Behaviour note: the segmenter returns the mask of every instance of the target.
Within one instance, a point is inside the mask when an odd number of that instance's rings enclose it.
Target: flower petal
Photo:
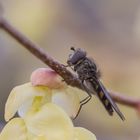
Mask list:
[[[49,92],[50,92],[48,88],[46,87],[41,86],[35,87],[30,84],[32,83],[27,83],[22,85],[21,85],[14,88],[11,92],[6,103],[5,108],[5,120],[7,121],[14,116],[14,115],[21,106],[25,103],[33,99],[34,99],[35,96],[45,96],[46,92],[49,98],[51,96]]]
[[[28,140],[47,140],[49,139],[45,136],[38,136],[33,134],[29,132],[28,133]]]
[[[32,104],[33,100],[34,99],[30,99],[28,100],[23,104],[19,107],[18,111],[18,115],[23,118],[24,118],[26,114],[30,108]]]
[[[0,140],[28,140],[27,137],[27,130],[23,119],[17,118],[12,119],[6,126],[5,126],[0,134]]]
[[[21,106],[18,110],[18,115],[23,118],[25,117],[27,113],[31,108],[32,105],[35,101],[36,105],[36,111],[38,109],[45,104],[49,102],[51,102],[51,93],[47,94],[44,95],[46,96],[37,96],[32,99],[31,99],[27,101],[22,105]]]
[[[31,110],[25,119],[27,126],[28,130],[32,133],[39,136],[43,136],[46,135],[46,137],[50,140],[72,140],[73,136],[73,125],[70,119],[64,111],[60,108],[54,104],[50,103],[47,103],[38,110],[36,110],[36,107]]]
[[[86,129],[81,127],[75,127],[74,130],[75,135],[75,139],[73,140],[96,140],[96,137],[93,133]]]
[[[77,93],[77,90],[74,90],[76,89],[69,86],[68,87],[68,88],[60,90],[61,89],[57,90],[52,90],[52,103],[55,103],[56,104],[65,110],[65,111],[70,117],[74,118],[76,116],[80,106],[80,101],[79,97]]]

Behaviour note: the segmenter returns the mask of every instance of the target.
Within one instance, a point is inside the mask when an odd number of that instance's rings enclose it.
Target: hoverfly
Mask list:
[[[77,73],[78,77],[80,80],[84,89],[87,93],[89,95],[85,99],[80,102],[81,104],[80,108],[76,116],[77,117],[80,111],[82,106],[85,104],[91,99],[92,95],[93,94],[97,95],[97,96],[102,103],[105,108],[107,111],[109,115],[113,115],[114,109],[116,112],[122,120],[125,120],[125,118],[115,103],[111,97],[109,93],[106,89],[102,83],[100,79],[100,72],[95,63],[92,59],[87,57],[86,51],[80,48],[75,49],[73,46],[71,49],[73,52],[73,53],[69,55],[69,57],[67,61],[68,66],[70,67]]]

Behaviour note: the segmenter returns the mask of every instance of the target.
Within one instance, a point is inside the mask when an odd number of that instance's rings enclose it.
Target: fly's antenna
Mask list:
[[[75,51],[75,48],[72,46],[70,49],[74,51]]]

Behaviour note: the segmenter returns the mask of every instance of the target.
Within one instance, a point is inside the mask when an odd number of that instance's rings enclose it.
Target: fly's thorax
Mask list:
[[[74,69],[77,73],[79,77],[81,80],[87,80],[88,79],[95,78],[96,80],[97,76],[97,70],[96,65],[87,58],[84,59],[84,60],[79,63],[78,62],[75,66],[74,64]]]

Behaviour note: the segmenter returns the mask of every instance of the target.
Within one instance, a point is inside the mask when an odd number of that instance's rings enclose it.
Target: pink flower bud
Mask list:
[[[49,68],[38,68],[38,69],[33,72],[32,71],[31,77],[30,79],[33,86],[47,86],[47,87],[55,89],[64,87],[65,86],[66,86],[65,82],[62,81],[62,79],[56,72]]]

